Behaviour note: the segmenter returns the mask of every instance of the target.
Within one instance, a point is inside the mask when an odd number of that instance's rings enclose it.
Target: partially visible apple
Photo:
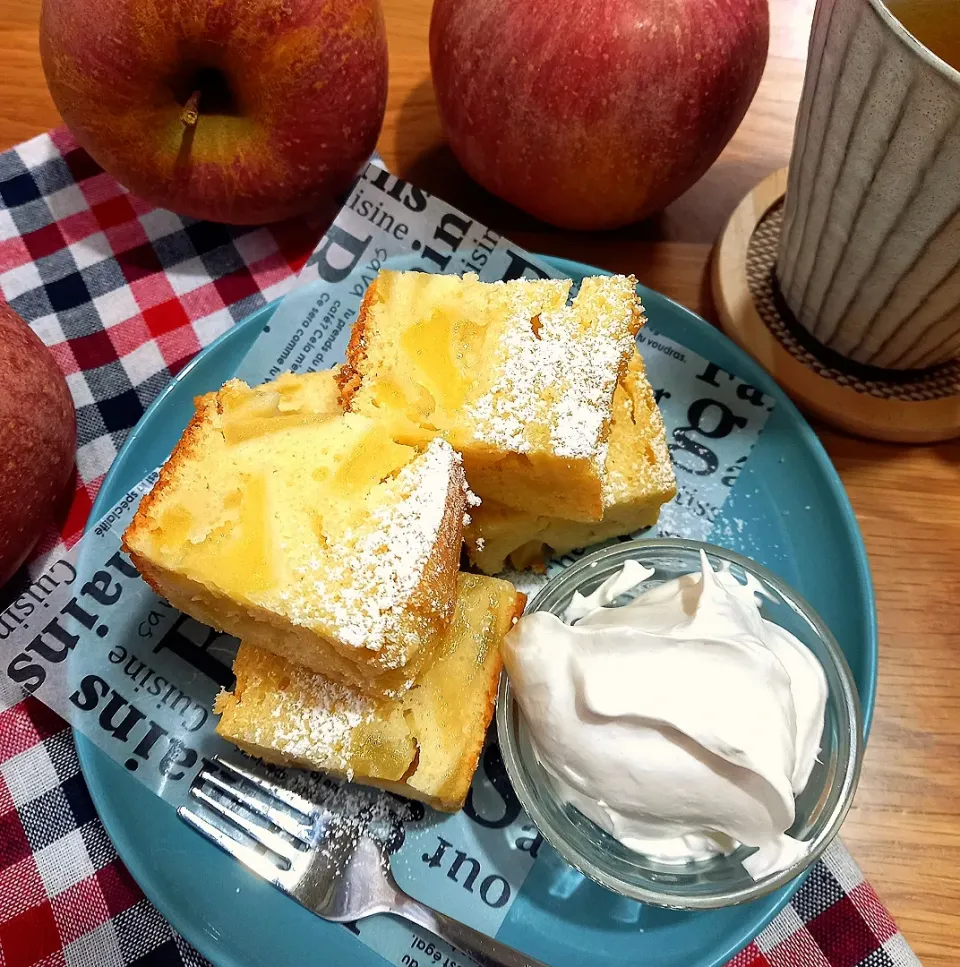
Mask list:
[[[63,494],[74,464],[76,429],[73,401],[64,378],[51,354],[29,327],[9,306],[0,302],[0,587],[4,584],[26,559],[46,527],[52,522],[57,503]]]
[[[757,88],[765,64],[769,31],[768,0],[435,0],[430,31],[431,66],[441,120],[452,149],[467,172],[488,190],[545,221],[567,228],[598,229],[625,225],[663,208],[693,184],[715,160],[737,128]]]
[[[241,224],[265,223],[324,208],[346,188],[373,151],[383,119],[387,85],[387,48],[380,0],[42,0],[40,34],[42,63],[53,99],[72,134],[93,159],[130,190],[155,205],[198,218]]]

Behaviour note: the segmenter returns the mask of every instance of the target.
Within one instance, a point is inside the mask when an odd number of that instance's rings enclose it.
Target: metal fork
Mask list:
[[[321,806],[253,771],[217,757],[208,761],[191,786],[190,796],[203,807],[181,806],[177,813],[184,821],[257,874],[324,919],[336,922],[351,922],[375,914],[393,914],[421,926],[468,955],[482,967],[547,967],[539,962],[418,901],[401,890],[391,873],[386,848],[365,829],[357,835],[342,835],[330,821],[330,813]],[[234,838],[204,815],[206,809],[241,837]]]

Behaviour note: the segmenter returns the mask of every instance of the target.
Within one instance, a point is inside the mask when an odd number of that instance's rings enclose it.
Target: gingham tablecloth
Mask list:
[[[0,154],[0,294],[38,333],[64,372],[78,411],[77,488],[61,528],[44,539],[30,568],[37,570],[48,552],[78,540],[103,477],[127,435],[157,393],[199,349],[256,308],[287,291],[319,237],[319,228],[299,221],[260,229],[239,229],[185,219],[142,203],[100,170],[62,129]],[[70,728],[44,706],[7,685],[0,685],[0,967],[174,967],[207,963],[154,909],[123,866],[96,814],[80,771]],[[919,963],[843,845],[835,844],[776,921],[731,962],[731,967],[903,967]],[[15,584],[0,592],[0,608],[15,594]]]

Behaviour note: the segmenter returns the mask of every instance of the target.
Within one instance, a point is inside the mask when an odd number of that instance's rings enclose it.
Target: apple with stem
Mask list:
[[[125,187],[151,203],[193,217],[240,224],[264,223],[325,209],[345,189],[372,153],[382,124],[387,90],[387,54],[384,21],[377,0],[42,0],[40,46],[45,75],[56,106],[80,145]]]

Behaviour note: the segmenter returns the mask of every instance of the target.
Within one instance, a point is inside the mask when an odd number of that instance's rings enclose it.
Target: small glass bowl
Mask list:
[[[566,569],[542,588],[526,611],[549,611],[561,617],[576,590],[586,596],[630,559],[656,571],[638,592],[700,569],[699,553],[702,548],[715,569],[723,562],[742,584],[749,573],[762,585],[761,615],[791,632],[813,651],[823,666],[829,686],[820,755],[807,785],[796,801],[796,819],[788,834],[810,844],[808,852],[791,867],[754,881],[741,862],[753,850],[743,846],[731,854],[685,864],[666,864],[629,850],[574,808],[561,802],[532,747],[527,727],[506,674],[502,678],[496,709],[501,752],[516,794],[546,841],[573,867],[608,889],[643,902],[674,909],[712,909],[751,901],[782,887],[811,865],[834,839],[851,804],[859,776],[863,749],[862,721],[856,684],[838,643],[810,605],[767,569],[732,551],[700,542],[676,539],[638,540],[601,549]],[[633,591],[615,603],[622,604],[635,595]]]

